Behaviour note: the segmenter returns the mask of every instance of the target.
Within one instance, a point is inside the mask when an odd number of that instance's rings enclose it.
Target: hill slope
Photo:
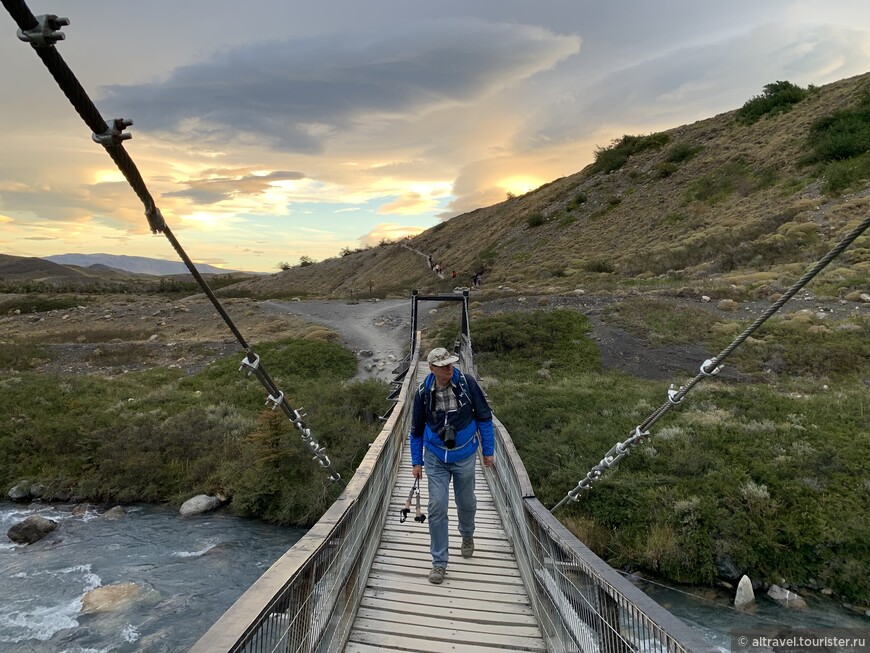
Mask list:
[[[484,287],[504,285],[528,293],[616,284],[729,286],[738,282],[760,298],[783,288],[865,216],[870,202],[868,144],[846,163],[857,162],[858,176],[835,190],[832,177],[843,172],[814,155],[813,140],[821,120],[846,112],[863,111],[870,126],[870,78],[868,74],[813,89],[789,109],[768,113],[749,125],[738,110],[653,135],[626,138],[598,152],[596,162],[576,174],[556,180],[522,196],[455,217],[407,241],[385,245],[240,284],[232,291],[267,297],[298,295],[343,296],[362,293],[406,295],[411,288],[443,291],[467,284],[473,272],[484,271]],[[865,235],[833,266],[841,278],[829,289],[833,297],[867,289],[870,272],[870,243]],[[429,271],[425,255],[442,262],[448,273],[443,281]],[[451,270],[457,270],[459,284],[449,279]]]

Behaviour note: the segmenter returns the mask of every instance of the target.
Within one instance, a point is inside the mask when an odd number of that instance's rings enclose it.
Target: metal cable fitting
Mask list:
[[[716,375],[723,369],[724,365],[719,365],[710,371],[706,369],[712,364],[713,360],[708,358],[700,367],[700,373],[706,376],[711,376]]]
[[[47,47],[51,47],[58,41],[65,39],[65,34],[59,31],[61,27],[68,26],[70,23],[68,18],[58,16],[51,14],[43,14],[35,16],[38,25],[28,30],[17,29],[17,35],[19,40],[30,43],[34,48]]]
[[[254,372],[259,368],[260,360],[258,355],[254,354],[254,358],[253,362],[249,361],[247,355],[244,359],[243,357],[239,372],[246,368],[248,368],[246,374],[248,376]]]
[[[128,140],[132,138],[132,134],[125,132],[126,127],[132,126],[134,122],[130,119],[118,118],[107,120],[107,130],[101,134],[93,133],[92,138],[95,142],[105,147],[116,147],[122,144],[123,140]]]
[[[152,233],[162,233],[166,228],[166,224],[161,212],[155,205],[151,205],[146,211],[145,214],[149,224]]]
[[[683,400],[682,396],[679,400],[674,398],[682,391],[682,388],[676,389],[672,386],[667,390],[668,396],[668,400],[671,405],[679,405]]]
[[[273,411],[283,403],[284,399],[284,395],[283,391],[279,391],[277,397],[270,394],[267,399],[265,403],[266,406],[272,405],[271,409]]]

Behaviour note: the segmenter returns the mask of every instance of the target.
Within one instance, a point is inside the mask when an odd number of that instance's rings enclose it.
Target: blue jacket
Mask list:
[[[484,456],[492,456],[494,452],[494,435],[491,410],[479,385],[472,376],[463,375],[454,367],[451,386],[460,408],[446,416],[447,421],[456,430],[456,445],[454,449],[447,449],[438,434],[445,422],[445,412],[435,410],[435,377],[431,372],[415,392],[409,437],[412,465],[423,465],[423,445],[441,460],[450,463],[462,460],[475,453],[478,446],[477,432],[479,431]]]

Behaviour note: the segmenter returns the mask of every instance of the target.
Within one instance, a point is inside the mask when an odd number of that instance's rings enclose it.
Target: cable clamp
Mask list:
[[[301,427],[303,423],[303,421],[306,416],[302,407],[294,411],[294,423]]]
[[[163,233],[166,227],[166,224],[161,212],[156,206],[152,205],[146,210],[145,214],[149,224],[152,233]]]
[[[708,359],[700,366],[700,372],[705,376],[712,376],[717,374],[723,369],[724,365],[719,365],[715,367],[712,371],[707,371],[708,366],[713,362],[712,359]]]
[[[672,386],[668,390],[668,401],[673,405],[677,405],[682,402],[683,398],[676,400],[675,398],[679,393],[682,389],[676,389]]]
[[[650,436],[650,431],[641,431],[639,424],[635,429],[632,439],[636,441],[639,441],[646,437]]]
[[[61,27],[70,25],[69,18],[61,17],[51,14],[44,14],[35,16],[38,25],[28,30],[17,29],[17,33],[19,40],[30,43],[35,48],[52,46],[58,41],[65,39],[65,34],[59,31]]]
[[[272,404],[272,408],[273,412],[284,400],[284,395],[283,391],[279,391],[277,397],[269,395],[265,403],[266,407]]]
[[[258,355],[253,354],[254,358],[253,362],[249,361],[247,356],[243,358],[239,371],[241,371],[248,367],[246,374],[249,376],[259,368],[260,359]]]
[[[126,127],[132,126],[134,122],[130,119],[118,118],[107,120],[107,130],[101,134],[92,133],[92,138],[95,142],[105,147],[113,147],[121,145],[123,140],[128,140],[132,138],[132,134],[125,132]]]

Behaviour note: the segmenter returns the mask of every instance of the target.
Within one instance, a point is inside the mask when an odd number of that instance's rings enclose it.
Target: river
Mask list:
[[[136,651],[162,653],[186,651],[257,578],[304,534],[304,530],[276,526],[234,517],[223,511],[182,519],[176,510],[155,506],[127,506],[128,515],[114,521],[102,518],[95,509],[74,517],[71,506],[53,505],[23,506],[0,501],[0,650],[4,653],[124,653]],[[142,590],[136,600],[115,611],[82,615],[82,598],[89,589],[118,583],[135,583]],[[34,513],[59,522],[58,529],[30,547],[14,545],[5,535],[10,526]]]
[[[302,529],[286,528],[234,517],[223,510],[191,518],[180,518],[176,510],[155,506],[127,506],[128,515],[116,521],[104,519],[96,509],[75,517],[70,506],[54,505],[23,506],[0,501],[0,650],[4,653],[170,653],[186,651],[263,572],[305,533]],[[808,597],[809,610],[798,612],[781,607],[761,596],[753,613],[738,613],[719,601],[695,598],[683,592],[643,582],[642,589],[669,610],[703,633],[710,643],[728,652],[731,628],[763,628],[793,625],[870,629],[870,620],[847,612],[831,599]],[[105,585],[135,582],[142,590],[137,599],[115,611],[82,615],[82,598],[88,590]],[[9,527],[34,513],[59,522],[58,530],[31,546],[16,546],[4,537]]]

